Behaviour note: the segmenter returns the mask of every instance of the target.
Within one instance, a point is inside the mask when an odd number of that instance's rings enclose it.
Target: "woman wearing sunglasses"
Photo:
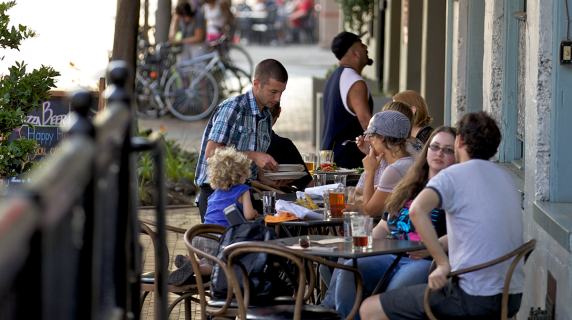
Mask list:
[[[373,239],[391,238],[416,241],[420,240],[414,228],[409,219],[409,206],[414,198],[424,189],[429,180],[435,176],[443,169],[455,163],[454,145],[456,134],[456,129],[449,127],[439,127],[432,133],[417,160],[411,167],[393,191],[392,195],[386,200],[385,209],[389,214],[387,220],[383,220],[373,229]],[[403,257],[395,268],[389,280],[386,291],[392,290],[398,287],[427,283],[431,258],[427,249],[408,253],[410,257]],[[342,314],[342,318],[348,315],[354,305],[351,296],[355,297],[355,281],[352,273],[336,270],[327,293],[335,293],[335,309]],[[395,259],[396,255],[384,255],[364,258],[359,259],[358,269],[362,272],[364,285],[365,297],[372,293],[378,282]],[[447,243],[445,213],[441,210],[435,210],[429,214],[441,243],[446,252],[448,247]],[[348,260],[345,265],[353,266],[353,261]]]

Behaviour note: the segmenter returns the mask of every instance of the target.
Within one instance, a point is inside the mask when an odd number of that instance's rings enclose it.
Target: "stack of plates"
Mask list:
[[[304,171],[305,167],[300,164],[280,164],[278,170],[279,171],[274,173],[270,172],[265,172],[265,176],[273,180],[283,180],[298,179],[308,174]]]

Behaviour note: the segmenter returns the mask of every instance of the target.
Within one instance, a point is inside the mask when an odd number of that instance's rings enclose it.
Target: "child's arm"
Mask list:
[[[250,190],[246,190],[239,198],[238,201],[243,204],[243,211],[244,217],[248,220],[254,220],[256,216],[258,213],[253,207],[250,196]]]

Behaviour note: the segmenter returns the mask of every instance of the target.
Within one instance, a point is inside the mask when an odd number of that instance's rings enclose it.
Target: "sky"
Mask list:
[[[28,63],[28,68],[38,68],[42,65],[51,66],[62,74],[57,79],[57,90],[74,90],[80,87],[96,89],[99,82],[99,78],[104,76],[108,61],[108,53],[112,50],[117,0],[17,0],[16,6],[8,11],[12,25],[22,24],[38,32],[38,37],[23,41],[19,51],[0,48],[0,57],[5,56],[4,60],[0,61],[0,74],[7,74],[10,66],[16,61]],[[154,25],[154,14],[156,10],[156,1],[150,0],[150,24]],[[71,67],[70,62],[74,64],[76,69]]]

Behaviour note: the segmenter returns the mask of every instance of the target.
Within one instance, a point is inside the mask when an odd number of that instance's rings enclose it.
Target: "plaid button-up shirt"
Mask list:
[[[266,153],[271,141],[272,116],[267,108],[264,108],[262,114],[259,110],[254,97],[252,89],[246,93],[237,97],[228,99],[221,103],[215,110],[209,121],[202,138],[202,144],[195,176],[195,185],[200,186],[207,182],[207,173],[206,148],[209,140],[229,146],[235,146],[238,151],[255,151]],[[253,162],[251,166],[251,179],[256,177],[259,167]]]

